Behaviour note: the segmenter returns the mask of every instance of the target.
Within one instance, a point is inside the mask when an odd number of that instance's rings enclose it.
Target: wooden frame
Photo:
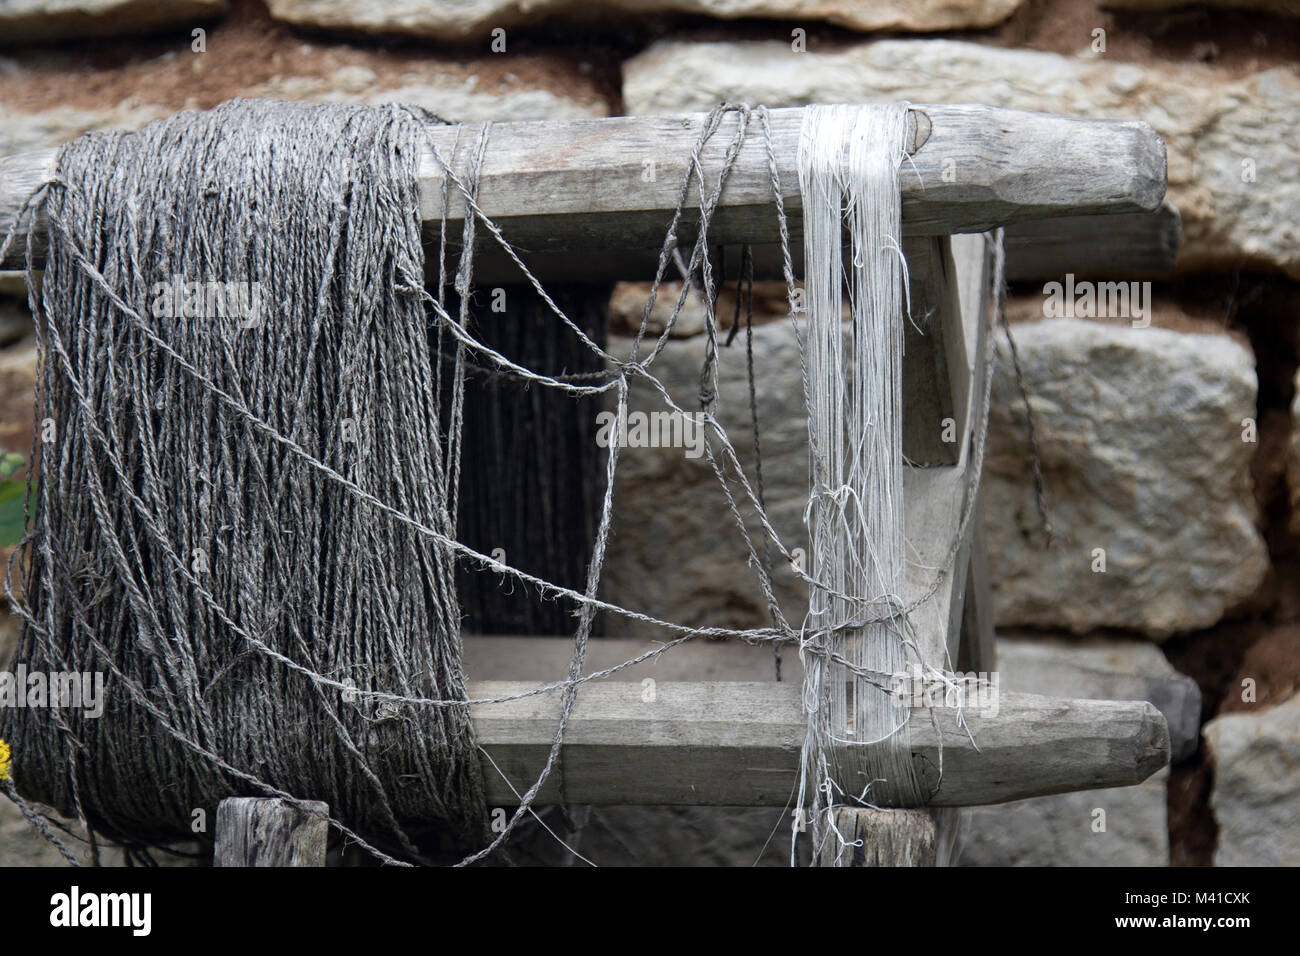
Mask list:
[[[904,454],[913,463],[905,482],[907,537],[917,556],[909,565],[905,601],[926,593],[955,540],[958,554],[951,572],[912,616],[925,660],[950,670],[957,661],[994,669],[987,573],[975,522],[962,528],[971,459],[972,410],[982,394],[991,273],[989,251],[981,236],[950,236],[1020,223],[1025,275],[1046,270],[1069,237],[1092,236],[1094,248],[1113,243],[1113,226],[1134,238],[1129,247],[1157,247],[1145,262],[1164,262],[1177,244],[1176,216],[1161,208],[1165,183],[1164,144],[1145,123],[1081,120],[978,106],[914,106],[911,156],[900,175],[913,301],[923,305],[907,338]],[[696,115],[496,124],[479,179],[478,205],[542,280],[573,278],[572,260],[581,260],[581,279],[641,278],[651,272],[706,117]],[[639,685],[609,681],[581,687],[555,774],[541,791],[542,802],[785,806],[790,801],[805,724],[797,683],[659,681],[649,701]],[[837,808],[838,829],[869,841],[848,857],[834,847],[823,863],[942,863],[952,843],[952,815],[940,809],[1065,791],[1137,783],[1169,762],[1169,737],[1164,717],[1148,702],[1067,700],[1001,693],[996,716],[941,708],[915,711],[910,728],[913,759],[931,794],[926,808]],[[552,692],[471,708],[490,801],[507,804],[535,780],[554,736],[560,700]],[[765,141],[754,124],[723,187],[709,234],[710,245],[752,244],[760,270],[769,269],[779,232]],[[423,216],[431,236],[440,229],[448,167],[462,176],[476,137],[462,127],[431,127],[421,169]],[[275,843],[304,861],[319,859],[317,815],[264,801],[225,802],[225,822],[246,820],[244,847],[254,826],[276,832]],[[772,149],[793,239],[800,237],[801,212],[796,165],[801,109],[771,110]],[[0,159],[0,236],[9,230],[29,192],[52,174],[54,150]],[[730,112],[700,154],[703,177],[713,184],[741,119]],[[478,281],[520,276],[482,228]],[[512,696],[537,685],[495,682],[471,671],[471,698]],[[445,222],[448,237],[457,237],[467,207],[453,186]],[[685,243],[699,227],[693,192],[677,234]],[[1,267],[20,267],[28,234],[21,229]],[[45,225],[38,218],[31,238],[39,263]],[[232,844],[223,850],[228,861],[248,860],[249,853]],[[1107,269],[1117,262],[1103,250],[1088,261]],[[671,653],[689,656],[698,649],[686,644]],[[1064,230],[1040,223],[1065,218]],[[1107,216],[1100,230],[1086,217]]]

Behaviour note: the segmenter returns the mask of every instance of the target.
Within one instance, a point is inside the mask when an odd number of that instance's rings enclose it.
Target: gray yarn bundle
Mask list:
[[[103,671],[110,691],[104,716],[94,720],[75,710],[9,710],[0,733],[14,746],[17,789],[120,840],[154,843],[190,836],[198,809],[212,822],[219,799],[237,794],[323,799],[356,836],[406,860],[420,855],[403,830],[408,821],[445,820],[460,841],[481,846],[487,833],[477,759],[466,706],[416,707],[367,693],[452,701],[466,699],[452,558],[425,536],[386,516],[292,452],[291,444],[418,523],[454,537],[453,466],[439,424],[438,349],[426,310],[417,175],[424,122],[407,109],[234,100],[206,113],[180,113],[133,134],[92,134],[65,146],[46,203],[51,241],[39,310],[38,466],[20,609],[26,620],[16,658],[35,671]],[[321,674],[357,693],[312,679]]]
[[[598,433],[597,415],[604,405],[599,396],[574,397],[551,387],[522,388],[517,380],[474,363],[465,383],[457,536],[464,544],[482,553],[504,552],[508,564],[569,588],[583,587],[600,512],[606,454],[592,439]],[[488,295],[472,306],[470,332],[477,341],[524,367],[548,375],[589,380],[605,372],[606,364],[569,329],[560,324],[530,286],[517,284],[494,287],[504,294],[504,310],[494,311]],[[468,561],[460,560],[457,581],[465,632],[477,634],[553,635],[570,633],[574,626],[571,602],[548,599],[539,589]],[[547,294],[594,343],[604,346],[611,287],[608,283],[548,285]]]

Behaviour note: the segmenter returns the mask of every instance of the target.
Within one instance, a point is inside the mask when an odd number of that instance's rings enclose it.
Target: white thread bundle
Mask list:
[[[801,131],[799,169],[804,218],[805,290],[808,315],[806,365],[812,486],[807,517],[811,543],[811,592],[806,644],[841,656],[850,665],[885,675],[900,673],[905,663],[902,593],[906,570],[903,535],[901,382],[904,263],[900,243],[901,203],[897,171],[906,157],[908,105],[807,107]],[[815,784],[812,821],[815,847],[834,838],[831,805],[915,805],[921,802],[904,727],[907,713],[885,690],[818,654],[805,654],[805,706],[810,716],[803,771],[805,784]],[[846,331],[841,317],[846,284],[852,326]],[[846,223],[852,241],[845,251],[842,238]]]

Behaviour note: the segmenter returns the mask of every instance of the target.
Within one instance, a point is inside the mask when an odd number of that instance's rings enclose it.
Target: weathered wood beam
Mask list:
[[[1001,224],[1056,217],[1156,210],[1165,192],[1164,142],[1145,122],[1076,119],[975,105],[915,105],[914,153],[900,172],[905,230],[915,234],[977,233]],[[656,249],[661,243],[705,116],[690,114],[494,124],[479,182],[479,204],[543,276],[555,253]],[[709,235],[715,244],[771,243],[779,240],[765,144],[753,125],[726,185]],[[429,127],[429,151],[421,162],[422,214],[430,225],[442,217],[444,176],[434,151],[459,172],[465,170],[475,137],[453,127]],[[7,231],[29,191],[53,172],[54,149],[0,158],[0,235]],[[801,236],[801,211],[796,164],[801,108],[771,110],[773,145],[793,238]],[[701,155],[706,178],[716,180],[739,117],[730,113]],[[453,190],[446,222],[454,237],[466,211],[458,190]],[[0,267],[17,268],[25,239],[24,234]],[[688,210],[679,233],[692,238],[698,217]]]
[[[1112,279],[1162,276],[1174,269],[1181,244],[1181,219],[1174,205],[1166,199],[1154,212],[1067,216],[1013,223],[1006,227],[1006,275],[1011,282],[1046,280],[1071,272],[1080,277],[1097,276]],[[611,276],[624,281],[642,281],[652,279],[658,255],[651,249],[592,250],[578,261],[564,253],[533,253],[527,261],[552,280],[579,281],[590,275]],[[783,276],[782,254],[778,244],[751,245],[756,280],[780,280]],[[476,268],[476,276],[483,282],[508,281],[518,270],[488,251]],[[723,273],[729,282],[738,278],[739,248],[726,248]],[[796,275],[803,275],[803,247],[797,242],[791,250]]]
[[[1075,216],[1018,223],[1006,229],[1007,278],[1011,281],[1026,281],[1058,278],[1068,272],[1080,277],[1097,276],[1114,279],[1137,275],[1160,275],[1174,269],[1181,243],[1181,218],[1172,203],[1165,201],[1157,210],[1108,216]]]
[[[982,231],[1004,223],[1066,215],[1132,212],[1157,208],[1166,188],[1164,144],[1147,124],[1137,121],[1095,121],[972,105],[915,106],[916,125],[912,156],[900,172],[905,227],[921,235]],[[706,116],[691,114],[508,124],[495,127],[480,180],[480,207],[512,236],[529,249],[659,246]],[[753,124],[723,193],[710,233],[716,243],[777,241],[778,237],[765,144]],[[793,236],[801,235],[801,203],[798,188],[797,155],[803,109],[771,110],[773,148]],[[730,115],[701,155],[706,178],[715,182],[739,118]],[[463,169],[474,140],[450,129],[434,129],[430,147]],[[432,221],[441,213],[441,174],[431,157],[425,161],[425,219]],[[450,209],[449,223],[463,216],[458,198]]]
[[[690,805],[785,806],[797,784],[799,754],[806,728],[799,682],[669,682],[639,683],[593,682],[580,688],[557,768],[538,795],[541,803]],[[1001,692],[994,716],[967,706],[963,730],[955,708],[913,709],[910,746],[919,775],[931,791],[930,807],[981,805],[1068,791],[1130,785],[1142,781],[1169,762],[1169,741],[1164,716],[1146,701],[1067,700]],[[495,704],[473,705],[471,714],[482,760],[488,801],[508,806],[537,778],[549,750],[559,717],[560,694],[548,693]],[[506,697],[530,691],[535,683],[471,681],[468,693],[475,699]]]
[[[218,804],[214,852],[214,867],[321,867],[325,866],[328,831],[328,804],[318,801],[310,801],[311,812],[278,798],[227,798]]]
[[[1166,672],[1143,669],[1136,672],[1128,669],[1134,664],[1112,663],[1097,655],[1088,654],[1089,642],[1025,640],[1009,638],[997,641],[1004,686],[1009,690],[1100,699],[1148,700],[1165,716],[1171,739],[1171,761],[1176,762],[1192,757],[1198,745],[1202,704],[1200,688],[1193,678],[1170,669]]]

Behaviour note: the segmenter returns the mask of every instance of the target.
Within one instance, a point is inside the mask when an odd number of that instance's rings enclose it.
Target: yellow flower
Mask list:
[[[0,739],[0,781],[10,780],[11,758],[11,751],[9,745],[2,739]]]

